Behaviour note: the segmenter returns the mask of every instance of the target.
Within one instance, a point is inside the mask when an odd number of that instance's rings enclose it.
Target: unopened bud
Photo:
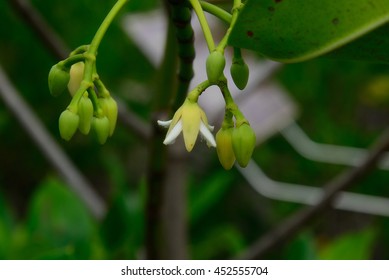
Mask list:
[[[105,116],[101,117],[94,117],[92,123],[94,131],[96,132],[97,138],[100,144],[104,144],[106,141],[109,135],[110,130],[110,126],[108,118]]]
[[[50,94],[56,97],[62,94],[66,89],[70,78],[69,69],[68,69],[64,67],[60,64],[54,64],[56,65],[52,66],[49,72],[48,79],[48,83]]]
[[[225,129],[222,128],[217,132],[216,137],[216,143],[217,143],[216,147],[219,160],[224,169],[229,170],[231,169],[235,161],[235,156],[232,145],[232,138],[233,128],[229,128]]]
[[[244,61],[243,59],[236,59],[235,61],[234,59],[230,69],[231,76],[236,86],[241,90],[243,90],[246,86],[248,82],[249,74],[249,70],[248,66]]]
[[[84,71],[84,62],[80,62],[73,64],[70,69],[70,79],[67,85],[69,92],[73,97],[80,87],[81,83],[83,79]]]
[[[62,112],[59,118],[59,129],[61,137],[65,140],[69,141],[73,136],[77,130],[79,123],[79,116],[75,113],[71,111],[67,108],[66,110]]]
[[[217,83],[217,82],[223,73],[223,72],[225,65],[225,58],[223,54],[220,51],[214,50],[209,55],[206,61],[206,69],[207,75],[209,82],[213,84]]]
[[[244,123],[233,130],[232,137],[232,145],[235,156],[238,163],[241,167],[246,167],[248,163],[251,158],[256,142],[256,138],[255,133],[248,123]]]
[[[84,134],[85,135],[89,133],[91,126],[93,115],[93,106],[92,102],[88,97],[87,93],[84,93],[84,96],[82,96],[79,102],[78,107],[78,114],[80,119],[78,129],[79,127],[80,132]]]
[[[116,101],[110,96],[108,97],[99,98],[99,100],[100,104],[104,113],[107,117],[109,121],[110,130],[109,132],[109,136],[113,136],[112,135],[115,129],[117,120],[118,112],[118,107]]]

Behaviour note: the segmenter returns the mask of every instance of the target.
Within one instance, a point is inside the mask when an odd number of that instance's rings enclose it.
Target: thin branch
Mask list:
[[[303,227],[306,225],[322,211],[331,205],[341,191],[355,183],[360,179],[368,174],[371,169],[376,165],[389,147],[389,129],[386,129],[372,147],[370,152],[360,166],[349,169],[333,179],[323,187],[324,191],[322,198],[317,205],[306,207],[291,216],[284,221],[280,222],[278,226],[262,237],[240,256],[239,259],[258,259],[262,257],[273,249],[282,244],[290,238]]]
[[[161,119],[156,112],[152,119],[152,136],[149,141],[147,176],[147,187],[146,210],[145,238],[146,254],[146,259],[162,259],[162,246],[163,238],[161,238],[162,216],[161,212],[163,201],[163,183],[166,178],[166,169],[167,149],[162,144],[164,137],[160,127],[158,127],[157,120]]]
[[[163,224],[162,222],[161,231],[165,241],[163,248],[163,259],[188,259],[188,252],[187,211],[187,202],[186,185],[188,177],[188,154],[184,147],[183,138],[180,138],[175,145],[169,146],[167,160],[169,163],[166,173],[166,178],[164,184],[163,202],[161,211]]]
[[[187,238],[187,225],[186,212],[187,198],[185,185],[187,181],[188,163],[188,155],[184,148],[183,143],[178,143],[168,148],[165,160],[169,162],[164,169],[163,182],[158,184],[161,191],[161,228],[162,252],[159,256],[165,259],[187,259],[188,255]],[[165,52],[164,62],[161,67],[162,71],[168,71],[169,75],[163,77],[162,85],[168,81],[168,87],[164,86],[159,86],[165,90],[164,98],[170,97],[168,103],[160,102],[159,106],[165,106],[166,112],[177,110],[187,95],[189,85],[194,75],[193,68],[193,61],[195,57],[194,42],[194,32],[191,25],[191,11],[185,0],[168,0],[163,2],[167,8],[169,15],[169,25],[167,41]],[[179,61],[178,76],[174,75],[177,65],[165,60],[177,61],[177,56]],[[162,138],[158,140],[160,146],[166,131],[163,131]],[[158,129],[155,135],[159,138]],[[164,108],[158,107],[157,112]],[[179,141],[183,142],[182,137]]]
[[[0,96],[6,105],[18,120],[36,144],[43,154],[67,183],[72,190],[81,198],[94,216],[98,219],[102,219],[105,215],[106,209],[104,202],[94,191],[87,181],[72,163],[56,142],[47,131],[42,123],[30,108],[24,101],[17,90],[13,86],[0,66]]]

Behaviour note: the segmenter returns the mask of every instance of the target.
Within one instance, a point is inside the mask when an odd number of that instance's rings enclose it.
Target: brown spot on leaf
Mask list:
[[[332,24],[337,25],[339,24],[339,19],[338,18],[334,18],[332,21]]]
[[[253,31],[249,30],[248,32],[247,30],[247,36],[249,37],[253,37],[254,35]]]
[[[273,0],[276,2],[274,3],[279,3],[283,1],[281,0]]]

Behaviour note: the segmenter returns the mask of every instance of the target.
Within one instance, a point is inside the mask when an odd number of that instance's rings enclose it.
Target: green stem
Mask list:
[[[225,99],[226,107],[233,105],[235,103],[230,92],[228,88],[227,81],[224,75],[223,74],[219,81],[217,85],[221,91],[223,95],[224,101]]]
[[[247,119],[245,117],[233,99],[233,98],[228,88],[227,81],[225,77],[223,76],[220,80],[218,84],[218,86],[220,89],[223,95],[226,105],[226,114],[227,116],[228,112],[232,113],[234,116],[236,120],[236,126],[238,127],[243,123],[248,123]]]
[[[118,0],[107,15],[97,31],[90,45],[88,52],[89,53],[96,55],[97,51],[102,39],[104,36],[107,30],[111,24],[113,20],[120,10],[129,0]]]
[[[210,28],[207,21],[203,10],[198,0],[189,0],[197,16],[204,34],[204,36],[208,46],[209,52],[213,51],[215,47],[215,45]]]
[[[217,6],[212,4],[205,1],[200,1],[201,6],[203,10],[217,17],[223,21],[228,24],[230,24],[232,17],[232,15],[226,11],[221,8]]]
[[[194,89],[188,94],[187,99],[192,102],[197,102],[199,97],[207,88],[211,86],[211,84],[208,79],[205,81],[196,86],[196,88]]]
[[[218,45],[217,48],[217,50],[224,52],[224,50],[228,42],[229,37],[231,32],[233,29],[240,12],[241,8],[241,4],[240,6],[235,6],[236,3],[235,2],[240,2],[238,1],[234,1],[234,3],[233,11],[231,20],[230,25],[225,35]]]
[[[233,3],[233,8],[231,9],[234,9],[240,6],[241,4],[241,0],[234,0]]]
[[[105,98],[111,97],[109,92],[106,88],[102,81],[98,78],[97,77],[94,81],[94,85],[96,86],[97,90],[98,93],[100,97]]]
[[[58,63],[61,64],[65,67],[68,68],[69,68],[74,64],[78,62],[83,61],[85,59],[85,55],[83,54],[78,54],[71,56],[64,60]]]
[[[111,24],[113,20],[120,10],[129,0],[118,0],[107,15],[101,24],[94,37],[85,55],[86,59],[85,61],[84,80],[91,82],[93,77],[93,75],[95,68],[96,57],[98,48],[107,30]]]
[[[97,95],[94,89],[92,88],[90,88],[86,91],[88,91],[88,96],[92,102],[94,111],[97,117],[102,117],[102,110],[99,102],[98,99]]]
[[[85,65],[84,70],[83,81],[89,83],[91,87],[92,85],[93,87],[93,74],[95,69],[96,57],[94,54],[90,54],[88,51],[85,55]]]
[[[76,113],[78,110],[78,104],[81,98],[85,92],[86,91],[93,86],[93,83],[85,81],[82,81],[80,87],[75,94],[72,99],[69,105],[68,104],[68,109],[72,110],[71,111]]]
[[[96,58],[97,50],[100,44],[102,39],[113,20],[120,10],[128,0],[118,0],[103,21],[96,33],[90,45],[81,46],[76,49],[72,52],[70,57],[64,61],[65,65],[72,64],[79,61],[84,60],[85,64],[83,79],[81,83],[80,87],[72,99],[68,107],[68,108],[74,112],[77,112],[79,100],[87,90],[92,101],[94,107],[94,111],[99,115],[101,114],[96,92],[95,92],[93,88],[94,82],[93,84],[94,77],[98,77],[96,73]],[[80,52],[84,52],[81,55]]]
[[[89,45],[83,45],[76,48],[76,49],[71,52],[69,56],[73,56],[79,54],[81,54],[85,52],[89,49]]]
[[[239,48],[234,47],[233,62],[235,61],[239,61],[243,59],[242,58],[241,49]]]
[[[233,116],[232,112],[231,111],[226,109],[225,112],[224,121],[223,119],[222,125],[222,129],[227,129],[232,128],[234,127]]]

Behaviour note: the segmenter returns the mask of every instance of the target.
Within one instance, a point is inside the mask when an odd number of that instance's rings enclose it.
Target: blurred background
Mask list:
[[[78,172],[84,175],[94,194],[101,199],[103,210],[94,212],[68,184],[48,160],[4,101],[0,101],[0,259],[144,259],[145,241],[146,170],[148,163],[148,142],[120,121],[113,136],[102,146],[91,136],[76,135],[69,143],[59,137],[57,122],[60,114],[71,100],[67,94],[55,99],[50,95],[47,86],[47,75],[50,67],[59,60],[33,30],[10,1],[0,1],[0,65],[9,81],[37,116],[45,128],[69,158]],[[301,155],[286,138],[284,129],[295,122],[314,142],[366,149],[387,126],[389,119],[389,67],[385,65],[318,59],[302,63],[276,66],[255,58],[264,71],[272,71],[272,78],[261,86],[275,85],[293,111],[278,128],[263,135],[253,155],[253,164],[261,169],[273,186],[281,182],[296,185],[320,187],[348,167],[344,164],[328,163],[311,160]],[[202,147],[204,143],[198,143],[190,156],[187,178],[183,187],[187,196],[184,214],[186,223],[187,257],[191,259],[227,259],[236,257],[249,248],[255,241],[303,206],[297,201],[265,197],[247,178],[251,175],[234,168],[226,172],[218,162],[216,151]],[[283,246],[262,257],[270,259],[387,259],[389,254],[385,249],[389,244],[389,211],[382,210],[370,213],[362,199],[358,211],[328,209],[289,238]],[[155,63],[123,27],[123,19],[128,16],[161,8],[158,0],[131,1],[110,28],[100,47],[97,65],[100,76],[106,85],[122,102],[128,111],[150,127],[152,88],[156,74]],[[46,1],[30,0],[31,4],[70,49],[89,43],[100,23],[115,1],[70,0],[65,2],[57,0]],[[389,171],[378,168],[352,186],[351,192],[382,198],[389,198]],[[249,80],[259,79],[260,71],[254,71]]]

